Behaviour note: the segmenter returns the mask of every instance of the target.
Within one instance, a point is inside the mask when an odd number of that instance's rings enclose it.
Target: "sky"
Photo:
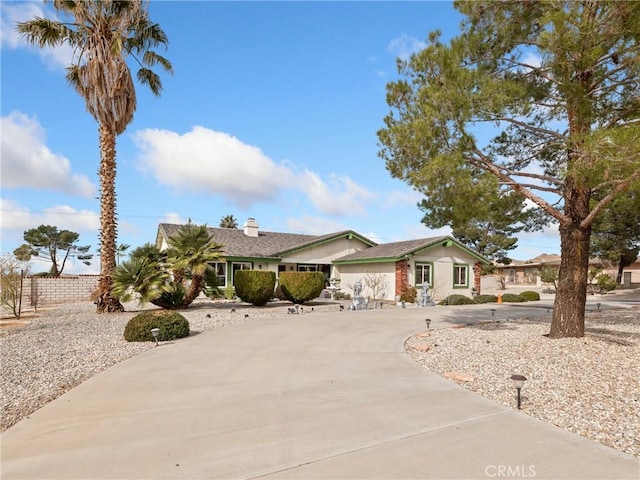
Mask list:
[[[224,216],[233,215],[241,228],[248,217],[256,218],[260,230],[321,235],[351,229],[380,244],[451,233],[448,228],[432,230],[420,223],[424,213],[416,206],[421,197],[403,182],[392,178],[379,154],[377,134],[389,109],[386,100],[386,83],[398,79],[396,61],[424,47],[428,33],[439,28],[445,40],[458,34],[461,17],[450,2],[427,1],[351,2],[233,2],[152,0],[149,8],[150,18],[162,27],[170,40],[167,51],[159,51],[173,63],[174,75],[160,72],[164,90],[158,99],[146,87],[136,84],[138,106],[133,120],[117,140],[118,241],[134,248],[155,240],[159,223],[194,223],[217,227]],[[64,77],[72,52],[67,48],[41,50],[27,45],[15,30],[15,23],[39,16],[56,18],[50,4],[1,0],[1,129],[0,254],[8,254],[23,243],[24,231],[45,224],[80,233],[78,245],[91,245],[94,253],[99,251],[98,125]],[[557,227],[541,232],[522,234],[510,257],[523,261],[544,253],[560,253]],[[96,255],[90,267],[72,259],[64,273],[99,273],[99,259]],[[32,260],[32,271],[47,271],[50,265],[41,258]]]

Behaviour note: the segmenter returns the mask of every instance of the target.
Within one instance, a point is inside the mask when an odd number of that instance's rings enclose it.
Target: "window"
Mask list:
[[[297,271],[302,272],[314,272],[318,271],[318,265],[308,264],[298,264],[297,269]]]
[[[219,262],[221,263],[214,263],[210,264],[210,265],[216,273],[217,279],[217,283],[219,287],[226,287],[226,275],[227,267],[226,263]]]
[[[468,287],[468,265],[454,264],[453,271],[453,287],[459,287],[464,288]]]
[[[415,268],[415,283],[416,287],[420,287],[422,285],[426,282],[431,286],[433,282],[432,275],[432,264],[422,264],[416,263]]]
[[[232,265],[232,279],[235,279],[235,273],[240,270],[251,270],[252,268],[252,263],[250,262],[233,262]]]

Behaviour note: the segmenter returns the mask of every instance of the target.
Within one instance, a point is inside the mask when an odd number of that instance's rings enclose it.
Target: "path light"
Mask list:
[[[550,314],[552,309],[551,307],[546,307],[547,311],[547,314]]]
[[[601,303],[599,302],[595,305],[597,306],[597,310],[600,311]]]
[[[512,375],[511,378],[517,391],[517,409],[521,409],[521,389],[522,389],[527,378],[522,375]]]
[[[491,309],[492,318],[495,318],[495,315],[496,309]]]
[[[152,328],[151,330],[151,334],[152,334],[154,338],[156,343],[156,348],[158,345],[158,338],[160,331],[160,329],[158,328]]]
[[[428,318],[426,319],[425,320],[427,326],[428,331],[430,328],[431,319]]]

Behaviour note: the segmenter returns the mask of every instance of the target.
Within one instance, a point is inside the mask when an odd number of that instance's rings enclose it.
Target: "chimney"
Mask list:
[[[243,227],[244,227],[244,233],[246,236],[253,237],[258,237],[259,233],[258,228],[259,227],[257,223],[254,218],[248,218]]]

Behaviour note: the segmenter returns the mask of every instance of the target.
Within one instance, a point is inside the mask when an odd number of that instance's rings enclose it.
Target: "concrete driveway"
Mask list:
[[[83,383],[2,434],[2,479],[68,478],[91,479],[175,478],[222,479],[274,478],[321,479],[500,478],[639,479],[640,467],[637,459],[529,417],[481,397],[419,367],[404,354],[404,340],[425,328],[424,318],[431,317],[433,327],[491,319],[490,306],[419,309],[388,308],[365,311],[287,315],[206,332],[152,349],[117,365]],[[496,318],[546,314],[543,302],[534,307],[494,306]]]

